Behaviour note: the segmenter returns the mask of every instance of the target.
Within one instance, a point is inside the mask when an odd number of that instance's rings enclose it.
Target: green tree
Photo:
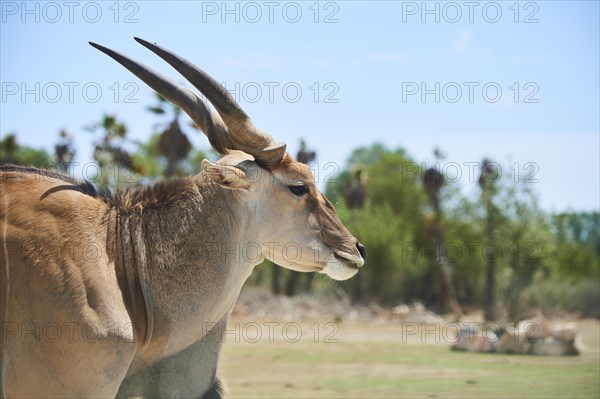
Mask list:
[[[45,149],[38,149],[28,146],[19,144],[15,133],[8,133],[0,141],[0,163],[11,163],[21,165],[28,165],[43,168],[50,168],[54,164],[52,156]]]
[[[551,216],[551,227],[554,233],[556,243],[557,275],[572,282],[582,279],[596,279],[596,282],[600,277],[600,212],[564,212]]]
[[[540,209],[537,199],[532,187],[522,182],[515,182],[510,179],[500,179],[496,184],[496,193],[493,199],[494,205],[499,211],[495,223],[492,237],[489,241],[484,242],[483,255],[486,259],[493,258],[496,265],[496,274],[500,273],[503,277],[503,286],[495,289],[501,292],[508,319],[517,320],[525,316],[526,309],[521,305],[521,297],[524,290],[533,283],[536,273],[542,273],[548,275],[555,266],[555,260],[552,255],[554,251],[554,242],[550,228],[548,215]]]
[[[160,147],[161,133],[158,132],[151,135],[147,142],[138,142],[137,147],[133,155],[134,162],[144,171],[144,176],[149,179],[152,180],[162,177],[168,176],[169,163],[165,156],[161,152]],[[186,157],[178,161],[174,174],[177,176],[185,176],[194,175],[200,172],[201,168],[201,163],[203,159],[209,159],[213,160],[217,155],[211,151],[206,151],[192,147]]]
[[[422,246],[421,235],[425,198],[421,185],[421,169],[402,149],[390,150],[379,144],[357,149],[350,156],[346,166],[336,178],[329,181],[326,190],[326,194],[336,206],[341,219],[345,224],[364,244],[368,253],[366,266],[361,270],[361,280],[365,285],[365,294],[371,298],[377,298],[386,303],[394,303],[403,298],[418,298],[425,287],[413,283],[421,278],[428,266],[419,252]],[[369,178],[365,182],[366,197],[362,208],[349,209],[344,199],[344,190],[351,185],[356,169]],[[346,284],[358,284],[353,279]],[[353,289],[355,295],[362,290]]]
[[[105,114],[100,121],[84,128],[94,134],[100,133],[100,137],[95,140],[93,156],[99,167],[96,175],[92,179],[100,188],[112,188],[117,189],[138,184],[142,175],[146,173],[142,165],[136,164],[129,148],[134,144],[128,139],[127,135],[128,129],[124,122],[120,122],[115,115]]]
[[[454,192],[453,205],[445,208],[446,255],[453,268],[453,273],[452,277],[459,302],[464,306],[480,307],[484,300],[484,295],[482,291],[483,271],[482,265],[485,264],[485,258],[482,253],[482,239],[485,235],[485,227],[482,220],[480,204],[465,197],[459,192]]]

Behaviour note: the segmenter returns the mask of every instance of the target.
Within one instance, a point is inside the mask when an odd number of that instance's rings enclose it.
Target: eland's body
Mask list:
[[[0,297],[2,329],[0,383],[6,397],[111,397],[116,396],[181,397],[221,396],[220,383],[216,375],[219,351],[228,318],[243,285],[255,266],[267,259],[294,270],[322,272],[338,280],[352,277],[363,263],[364,249],[340,222],[329,202],[316,188],[309,168],[291,159],[283,144],[276,144],[269,135],[259,131],[226,92],[205,73],[167,50],[139,40],[174,66],[210,100],[218,112],[211,111],[197,96],[140,64],[101,46],[95,46],[116,59],[165,97],[184,109],[207,135],[214,148],[225,156],[215,163],[204,161],[199,175],[159,183],[153,186],[114,194],[98,193],[92,186],[52,172],[17,166],[2,167],[0,182],[0,215],[2,231]]]

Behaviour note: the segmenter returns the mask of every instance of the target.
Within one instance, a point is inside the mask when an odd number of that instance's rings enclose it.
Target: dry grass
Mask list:
[[[600,323],[596,320],[582,320],[577,322],[584,344],[582,356],[574,357],[544,357],[521,355],[483,354],[451,352],[444,326],[430,326],[414,331],[413,325],[385,322],[344,322],[327,324],[323,321],[298,324],[282,321],[275,325],[263,320],[257,321],[235,318],[231,320],[222,358],[222,369],[231,397],[319,397],[326,398],[349,397],[428,397],[495,398],[499,397],[600,398]]]

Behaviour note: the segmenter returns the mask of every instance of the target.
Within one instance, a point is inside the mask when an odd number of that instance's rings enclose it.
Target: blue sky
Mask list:
[[[198,2],[194,1],[90,2],[1,2],[1,83],[0,135],[15,131],[22,143],[51,149],[63,127],[75,134],[80,164],[91,161],[91,135],[82,128],[100,119],[102,113],[113,113],[126,122],[134,139],[146,140],[158,120],[144,109],[154,103],[151,90],[113,61],[87,44],[91,40],[125,53],[183,82],[166,64],[132,39],[135,35],[160,44],[195,62],[231,89],[258,126],[287,144],[294,154],[302,137],[319,152],[319,181],[343,165],[352,149],[378,141],[391,147],[404,146],[417,161],[431,163],[436,145],[447,155],[440,165],[463,186],[467,194],[476,188],[469,180],[469,166],[487,156],[501,164],[505,178],[529,179],[546,210],[598,210],[600,200],[599,3],[595,1],[478,2],[313,2]],[[201,134],[190,131],[196,146],[207,147],[208,143]]]

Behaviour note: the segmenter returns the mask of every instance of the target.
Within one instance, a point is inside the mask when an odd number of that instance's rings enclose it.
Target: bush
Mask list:
[[[600,283],[596,280],[584,280],[575,285],[572,297],[575,308],[578,309],[583,317],[591,317],[600,318]]]
[[[519,300],[522,310],[529,308],[535,308],[540,310],[545,313],[551,313],[566,312],[575,313],[583,317],[593,317],[600,318],[600,282],[593,279],[588,279],[572,282],[548,278],[546,280],[537,275],[535,281],[530,286],[523,290]]]

